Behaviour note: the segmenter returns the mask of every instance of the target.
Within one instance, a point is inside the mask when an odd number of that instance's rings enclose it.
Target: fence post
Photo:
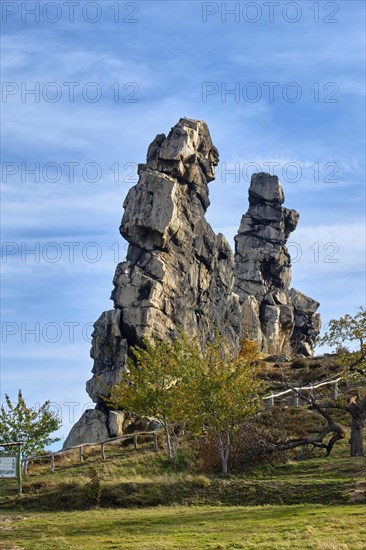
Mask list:
[[[135,450],[137,450],[138,447],[137,442],[137,435],[134,435],[133,438],[133,442]]]
[[[50,469],[51,473],[54,473],[55,469],[54,453],[52,452],[50,456]]]
[[[335,381],[333,393],[333,397],[336,398],[337,398],[339,394],[339,390],[338,381],[339,380]]]
[[[158,451],[158,435],[156,432],[154,435],[154,450],[157,451]]]
[[[270,408],[273,408],[274,406],[274,398],[272,394],[270,397]]]
[[[104,443],[101,443],[101,458],[103,461],[106,460],[105,451]]]
[[[295,407],[298,407],[299,405],[299,397],[297,393],[295,395]]]
[[[18,495],[20,496],[22,493],[22,470],[21,466],[22,454],[22,446],[20,443],[17,448],[16,472],[17,476],[18,484]]]
[[[83,447],[82,445],[79,449],[79,456],[80,462],[83,462],[84,460],[83,451]]]

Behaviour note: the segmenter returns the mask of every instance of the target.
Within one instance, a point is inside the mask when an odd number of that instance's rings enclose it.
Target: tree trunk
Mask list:
[[[326,445],[326,456],[329,457],[336,441],[340,440],[344,438],[344,435],[339,433],[335,433]]]
[[[224,443],[220,434],[218,437],[218,439],[220,454],[222,473],[225,476],[229,475],[228,474],[228,459],[229,455],[230,443],[229,435],[227,434],[226,440],[227,438],[226,446]]]
[[[173,460],[173,453],[172,449],[171,438],[168,427],[166,429],[166,439],[167,457],[168,461],[170,464]]]
[[[220,455],[222,471],[222,474],[226,476],[228,475],[228,463],[226,450],[221,446],[220,447]]]
[[[360,401],[357,395],[351,398],[349,406],[346,407],[346,409],[350,414],[352,419],[351,422],[351,432],[350,445],[351,449],[350,452],[351,456],[364,456],[364,451],[363,447],[362,434],[366,418],[366,394]]]
[[[363,429],[364,419],[357,416],[352,416],[351,427],[351,436],[350,440],[351,452],[351,457],[364,456],[363,441],[362,435]]]

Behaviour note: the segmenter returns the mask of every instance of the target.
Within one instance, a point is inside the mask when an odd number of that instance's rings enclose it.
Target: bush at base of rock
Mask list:
[[[291,362],[291,368],[296,369],[301,369],[306,368],[308,364],[307,363],[304,359],[298,358]]]

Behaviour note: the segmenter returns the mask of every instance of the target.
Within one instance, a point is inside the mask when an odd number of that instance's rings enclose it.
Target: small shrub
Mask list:
[[[196,476],[192,479],[192,483],[193,487],[202,488],[207,488],[211,486],[211,480],[205,476],[201,475],[197,476]]]
[[[256,421],[248,421],[238,428],[235,434],[229,458],[229,471],[236,474],[245,472],[261,466],[269,465],[273,465],[284,461],[284,453],[274,451],[272,443],[276,442],[284,437],[283,428],[278,428],[270,424],[260,423]],[[196,471],[203,473],[221,473],[221,468],[220,459],[215,441],[208,435],[200,437],[196,443],[197,448],[196,453]]]
[[[345,354],[349,354],[350,352],[350,350],[345,346],[338,346],[336,349],[336,354],[341,355]]]
[[[90,479],[86,486],[86,492],[87,496],[91,503],[93,505],[97,507],[100,505],[101,493],[102,491],[100,474],[99,470],[94,466],[90,466],[88,471],[88,475]]]
[[[219,455],[217,449],[216,443],[211,436],[205,434],[196,439],[195,443],[196,451],[196,461],[195,468],[197,472],[202,473],[220,473],[221,469],[221,464]]]
[[[307,363],[304,359],[298,358],[291,362],[291,368],[296,369],[300,369],[305,368],[307,367]]]

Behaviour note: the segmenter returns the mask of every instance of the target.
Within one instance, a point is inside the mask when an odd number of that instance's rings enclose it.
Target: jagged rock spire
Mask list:
[[[146,163],[138,166],[139,181],[127,194],[120,231],[129,244],[126,260],[116,267],[112,297],[115,309],[103,313],[95,325],[91,354],[94,359],[93,378],[87,382],[87,391],[94,402],[123,377],[128,348],[153,335],[163,338],[174,337],[179,327],[198,337],[203,346],[218,329],[237,347],[243,335],[258,340],[263,351],[273,354],[299,352],[311,355],[314,338],[320,329],[320,318],[315,314],[318,304],[290,287],[291,276],[290,257],[285,244],[290,233],[297,227],[298,212],[283,207],[284,194],[278,177],[263,173],[253,174],[249,190],[249,209],[243,217],[236,238],[235,258],[223,234],[216,235],[204,217],[209,203],[208,183],[214,179],[214,170],[219,157],[205,122],[183,118],[171,130],[168,136],[159,133],[148,148]]]
[[[238,233],[235,238],[235,291],[239,294],[246,317],[251,319],[250,323],[244,323],[243,330],[245,334],[261,341],[263,351],[273,354],[283,353],[290,354],[294,352],[312,354],[313,338],[320,328],[319,316],[314,315],[319,304],[303,295],[301,301],[299,292],[290,288],[291,278],[291,262],[289,253],[285,245],[289,235],[297,226],[299,215],[296,211],[282,207],[284,200],[284,193],[278,177],[265,173],[257,173],[252,176],[249,191],[249,209],[242,219]],[[299,326],[300,312],[303,308],[307,308],[306,322]],[[306,327],[306,331],[300,329]]]
[[[216,235],[204,217],[209,203],[208,183],[214,179],[214,169],[218,162],[218,153],[205,122],[182,118],[168,135],[159,134],[148,148],[147,162],[138,166],[139,181],[129,192],[125,200],[120,232],[129,243],[126,260],[117,266],[113,282],[114,286],[112,293],[115,309],[104,313],[96,323],[93,338],[92,356],[94,360],[93,377],[87,384],[87,392],[96,403],[100,394],[105,394],[106,388],[119,381],[126,369],[125,362],[129,347],[141,343],[142,339],[154,335],[162,338],[173,337],[180,328],[199,338],[202,345],[214,336],[215,330],[219,330],[237,347],[240,341],[241,325],[241,309],[238,296],[233,293],[234,271],[234,256],[224,235]]]

